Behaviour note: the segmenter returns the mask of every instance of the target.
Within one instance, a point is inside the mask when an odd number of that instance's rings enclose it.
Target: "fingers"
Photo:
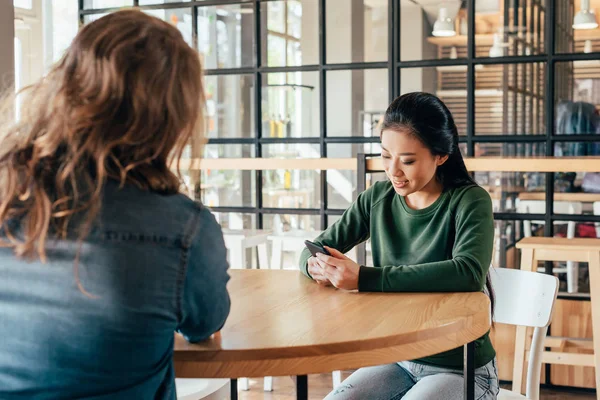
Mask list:
[[[324,246],[325,249],[328,250],[331,255],[336,258],[341,259],[349,259],[345,255],[338,250],[334,248],[328,246]]]
[[[320,253],[317,253],[317,259],[321,262],[322,262],[331,266],[340,266],[340,259]]]

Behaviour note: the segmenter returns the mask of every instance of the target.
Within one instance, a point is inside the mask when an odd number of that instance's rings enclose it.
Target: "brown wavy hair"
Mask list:
[[[144,190],[168,194],[177,193],[182,186],[179,164],[184,147],[189,143],[198,148],[202,144],[204,100],[201,65],[198,53],[187,45],[179,31],[168,23],[132,8],[107,15],[83,27],[63,57],[46,76],[20,93],[20,119],[16,121],[14,115],[15,99],[4,99],[2,106],[4,116],[0,122],[0,222],[5,238],[2,245],[14,248],[15,255],[46,261],[45,247],[49,237],[65,238],[75,231],[82,242],[92,227],[100,209],[103,187],[108,179],[115,180],[121,185],[130,184]]]

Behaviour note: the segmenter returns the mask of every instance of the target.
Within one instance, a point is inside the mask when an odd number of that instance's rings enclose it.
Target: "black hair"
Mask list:
[[[439,98],[431,94],[422,92],[413,92],[401,96],[395,99],[386,110],[381,128],[382,133],[386,130],[407,130],[420,140],[430,150],[433,155],[448,156],[446,162],[437,168],[436,175],[445,190],[453,188],[476,184],[468,172],[458,146],[458,131],[451,112]]]
[[[431,152],[435,156],[448,156],[447,160],[441,165],[437,167],[436,176],[444,190],[471,185],[477,185],[469,173],[463,159],[458,146],[458,130],[451,113],[445,104],[435,95],[423,92],[412,92],[397,97],[386,110],[381,127],[381,132],[388,130],[396,131],[406,130],[419,139]],[[489,274],[486,277],[486,287],[491,303],[493,313],[495,298]]]

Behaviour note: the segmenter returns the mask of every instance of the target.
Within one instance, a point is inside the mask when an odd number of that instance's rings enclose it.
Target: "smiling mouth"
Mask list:
[[[403,188],[408,185],[408,181],[406,180],[392,180],[393,185],[398,188]]]

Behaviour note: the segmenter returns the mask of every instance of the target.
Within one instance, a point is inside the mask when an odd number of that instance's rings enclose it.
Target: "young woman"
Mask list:
[[[467,171],[458,146],[458,133],[451,114],[441,100],[430,94],[417,92],[400,96],[387,108],[382,126],[381,141],[383,164],[389,181],[377,183],[361,194],[340,220],[319,236],[315,242],[326,247],[332,256],[318,254],[316,259],[306,249],[301,256],[300,265],[303,272],[318,283],[348,290],[391,292],[480,291],[484,289],[492,254],[494,232],[492,206],[489,194],[474,183]],[[445,400],[462,399],[464,387],[462,372],[463,347],[422,359],[362,369],[353,374],[328,396],[327,400],[365,399],[382,400]],[[487,334],[476,341],[476,399],[495,399],[499,390],[494,349]],[[343,255],[346,251],[371,238],[373,266],[361,266]]]
[[[210,211],[179,193],[181,179],[170,171],[187,143],[200,140],[204,109],[202,70],[197,53],[187,45],[176,27],[136,10],[113,13],[83,27],[60,62],[41,80],[24,92],[20,122],[8,116],[0,123],[0,241],[0,381],[0,399],[176,399],[172,358],[175,330],[193,342],[204,339],[222,327],[230,309],[226,255],[222,233]],[[14,105],[7,102],[4,110],[14,116]]]

